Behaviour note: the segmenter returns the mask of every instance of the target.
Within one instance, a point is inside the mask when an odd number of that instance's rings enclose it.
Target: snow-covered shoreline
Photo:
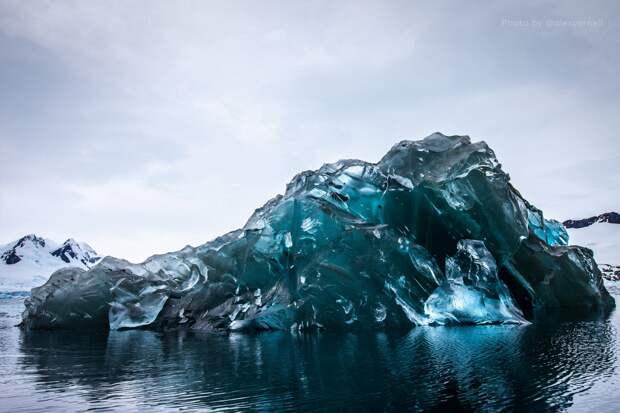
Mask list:
[[[605,279],[612,281],[616,281],[620,280],[620,224],[604,222],[595,222],[594,224],[579,228],[567,228],[570,238],[569,243],[572,245],[580,245],[592,249],[594,253],[594,257],[602,272]]]

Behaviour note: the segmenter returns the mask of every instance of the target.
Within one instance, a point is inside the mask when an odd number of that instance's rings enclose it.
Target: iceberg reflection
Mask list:
[[[20,345],[22,370],[31,372],[40,391],[52,397],[54,393],[63,392],[65,400],[81,401],[97,407],[123,406],[125,410],[180,408],[189,409],[233,409],[284,410],[325,408],[340,409],[396,409],[421,410],[442,409],[517,410],[521,409],[555,411],[571,406],[575,395],[591,389],[594,383],[612,375],[616,362],[614,329],[608,320],[553,321],[528,325],[457,327],[419,327],[406,332],[330,333],[301,334],[284,332],[253,335],[241,334],[161,334],[150,331],[132,330],[99,335],[62,332],[22,332]]]

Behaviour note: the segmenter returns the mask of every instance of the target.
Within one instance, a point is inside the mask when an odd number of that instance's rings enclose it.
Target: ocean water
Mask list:
[[[256,335],[224,334],[159,333],[144,331],[122,331],[109,334],[43,331],[26,333],[16,328],[23,306],[23,297],[0,299],[0,411],[12,412],[117,411],[281,411],[285,410],[372,411],[382,410],[435,411],[469,410],[488,411],[581,411],[620,412],[619,311],[604,317],[566,320],[559,317],[525,326],[425,327],[402,331],[297,334],[288,332],[265,333]],[[618,301],[620,289],[611,285],[610,289]]]

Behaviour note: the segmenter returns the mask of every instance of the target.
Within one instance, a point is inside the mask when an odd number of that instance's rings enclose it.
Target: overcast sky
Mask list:
[[[243,224],[255,208],[280,192],[295,173],[344,157],[376,161],[398,140],[423,138],[434,131],[465,135],[489,143],[522,194],[552,217],[561,219],[620,209],[620,29],[620,1],[490,2],[476,9],[470,2],[254,1],[243,2],[85,1],[0,1],[0,244],[31,232],[61,241],[70,236],[90,243],[98,252],[140,261],[150,255],[199,244]]]

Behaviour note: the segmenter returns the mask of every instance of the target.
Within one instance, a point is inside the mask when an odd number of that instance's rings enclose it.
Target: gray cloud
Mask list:
[[[468,10],[459,2],[418,3],[412,2],[235,2],[225,5],[207,2],[28,2],[0,0],[0,170],[0,239],[7,241],[31,231],[59,239],[71,236],[86,240],[105,253],[140,260],[151,254],[200,243],[242,224],[253,209],[283,189],[286,182],[299,170],[317,168],[322,162],[354,157],[377,161],[397,139],[417,139],[436,131],[466,135],[489,142],[523,194],[556,218],[586,215],[610,208],[619,209],[613,164],[620,147],[617,138],[620,59],[619,7],[617,2],[527,2],[513,5],[503,2]]]

